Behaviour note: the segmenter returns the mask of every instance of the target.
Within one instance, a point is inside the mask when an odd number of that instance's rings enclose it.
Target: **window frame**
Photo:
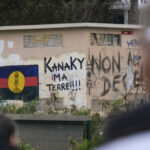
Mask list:
[[[90,45],[93,46],[109,46],[107,47],[114,46],[121,47],[122,45],[122,35],[121,34],[117,34],[116,32],[116,34],[112,33],[97,33],[94,32],[90,33]],[[99,41],[101,36],[105,37],[104,38],[104,39],[103,43],[99,43],[101,44],[97,43],[97,45],[95,41],[92,45],[92,38],[94,37],[92,37],[95,33],[95,37],[97,34],[97,38],[98,37],[96,41]],[[111,35],[112,36],[112,40],[111,43],[113,44],[108,44],[108,36]],[[115,42],[114,38],[115,39],[114,37],[117,35],[119,37],[121,37],[117,39],[117,43],[119,44],[114,44]]]
[[[58,47],[63,47],[63,45],[64,39],[63,34],[57,33],[48,33],[38,34],[34,34],[30,33],[32,34],[24,34],[23,37],[23,47],[26,48],[43,48]],[[49,37],[49,39],[46,43],[44,37],[44,36],[47,37],[45,36]],[[41,43],[35,42],[39,37],[39,41],[41,40],[42,42]],[[53,44],[49,44],[49,41],[53,42],[51,43]],[[32,39],[33,37],[33,41]],[[30,45],[31,43],[31,47]]]

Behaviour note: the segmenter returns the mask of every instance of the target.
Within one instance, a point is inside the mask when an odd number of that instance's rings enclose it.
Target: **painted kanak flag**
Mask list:
[[[21,65],[19,66],[10,66],[0,67],[0,93],[1,99],[6,100],[20,100],[29,101],[34,99],[39,96],[38,76],[38,66],[36,65]]]

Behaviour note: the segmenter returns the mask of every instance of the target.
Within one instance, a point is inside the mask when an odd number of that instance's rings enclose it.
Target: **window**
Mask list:
[[[121,35],[119,34],[107,34],[95,33],[91,33],[91,45],[94,46],[121,46]]]
[[[39,35],[24,35],[24,48],[30,48],[45,47],[59,47],[63,46],[63,36],[60,34],[41,34]]]

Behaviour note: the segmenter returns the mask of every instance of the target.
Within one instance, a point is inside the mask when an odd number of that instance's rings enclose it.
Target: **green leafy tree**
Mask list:
[[[56,23],[87,22],[112,22],[113,15],[112,13],[112,9],[110,9],[113,4],[114,0],[25,0],[19,1],[21,0],[0,0],[0,25],[16,25],[37,24],[43,24]]]

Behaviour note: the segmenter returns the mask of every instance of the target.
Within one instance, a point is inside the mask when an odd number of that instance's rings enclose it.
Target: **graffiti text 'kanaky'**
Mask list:
[[[82,69],[83,67],[83,63],[85,59],[86,58],[79,59],[81,58],[76,58],[70,57],[69,61],[65,62],[57,63],[53,63],[52,65],[52,58],[51,56],[48,60],[45,56],[44,61],[44,66],[45,72],[46,74],[48,69],[50,72],[59,71],[74,70]]]

